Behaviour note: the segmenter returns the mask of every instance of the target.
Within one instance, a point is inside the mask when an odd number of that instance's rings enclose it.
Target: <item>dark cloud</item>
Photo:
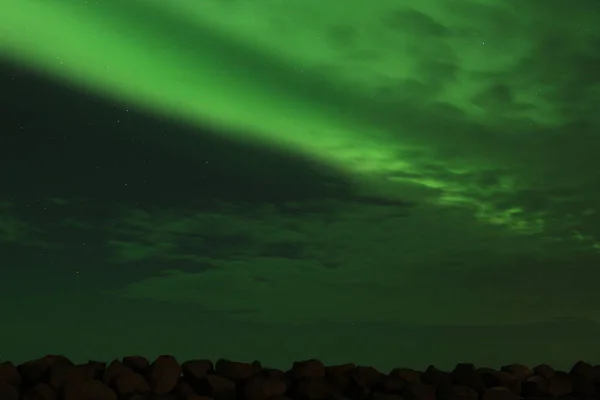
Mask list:
[[[353,48],[356,44],[358,33],[356,32],[356,28],[348,25],[329,26],[327,33],[327,37],[333,47],[342,50],[348,50]]]
[[[498,83],[488,88],[483,92],[478,94],[473,100],[475,103],[483,105],[485,107],[496,107],[506,109],[513,106],[514,98],[514,94],[511,88],[507,84]]]
[[[442,37],[448,34],[449,29],[429,16],[417,10],[409,8],[401,8],[403,9],[386,10],[381,19],[385,27],[403,34],[409,33],[419,37],[424,37],[423,39],[430,37]]]

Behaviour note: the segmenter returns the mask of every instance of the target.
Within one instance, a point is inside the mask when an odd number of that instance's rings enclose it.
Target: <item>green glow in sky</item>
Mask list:
[[[600,86],[583,72],[570,69],[570,54],[581,58],[592,50],[598,34],[591,11],[567,9],[555,1],[538,14],[535,1],[469,0],[443,2],[432,0],[363,2],[286,1],[215,1],[180,0],[173,2],[141,0],[94,2],[7,0],[0,7],[0,55],[105,96],[126,101],[199,126],[214,125],[224,135],[274,146],[325,162],[355,179],[365,191],[375,191],[381,195],[470,209],[476,219],[524,234],[565,235],[558,198],[552,195],[565,185],[585,185],[590,179],[573,170],[547,165],[554,155],[579,151],[578,157],[591,158],[589,143],[580,149],[573,142],[564,143],[562,130],[585,117],[588,126],[598,126],[598,117],[587,112],[591,100],[597,99]],[[578,219],[586,212],[595,213],[597,194],[580,194]],[[581,233],[589,247],[598,246],[594,233]],[[545,201],[528,202],[532,193]]]
[[[569,362],[594,353],[600,328],[600,112],[600,2],[591,0],[0,0],[0,267],[1,342],[15,343],[1,357],[23,357],[46,351],[74,354],[79,360],[104,359],[120,352],[196,355],[252,360],[264,353],[266,365],[281,366],[306,356],[389,368],[405,361],[420,368],[463,360],[486,366],[520,362]],[[114,342],[115,323],[124,341]]]

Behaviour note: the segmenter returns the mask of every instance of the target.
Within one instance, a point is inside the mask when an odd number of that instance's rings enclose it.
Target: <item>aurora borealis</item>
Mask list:
[[[598,281],[600,277],[600,120],[596,111],[600,100],[600,8],[593,0],[458,0],[364,1],[184,0],[71,1],[6,0],[0,4],[0,56],[3,62],[2,91],[0,177],[0,264],[9,265],[1,288],[30,313],[45,303],[56,321],[69,321],[69,331],[103,332],[93,318],[151,325],[162,318],[191,330],[214,326],[216,338],[228,337],[223,331],[245,331],[256,351],[229,350],[221,343],[219,356],[263,358],[274,363],[315,356],[340,361],[345,357],[380,366],[395,363],[378,345],[399,336],[422,337],[440,354],[439,363],[477,355],[480,361],[540,357],[546,344],[536,343],[536,328],[547,333],[549,341],[565,347],[545,361],[568,363],[589,345],[573,331],[600,332]],[[468,346],[489,327],[524,338],[509,350],[498,336],[485,354]],[[115,352],[177,352],[188,357],[186,343],[154,350],[150,336],[142,347],[129,337]],[[15,333],[36,328],[16,307],[7,314]],[[327,350],[338,342],[349,346],[367,335],[375,343],[351,351]],[[268,354],[264,331],[279,332],[281,353]],[[411,362],[435,363],[434,355],[421,356],[402,350]],[[63,345],[75,358],[97,354],[70,344]],[[36,301],[17,289],[32,284],[41,294]],[[310,334],[317,329],[328,333],[315,340]],[[20,358],[18,345],[10,357]]]

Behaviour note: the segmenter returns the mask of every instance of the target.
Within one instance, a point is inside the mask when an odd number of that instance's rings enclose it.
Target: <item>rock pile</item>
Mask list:
[[[245,363],[221,359],[214,364],[209,360],[190,360],[181,364],[171,355],[162,355],[152,362],[142,356],[130,356],[109,363],[94,361],[76,365],[63,355],[50,355],[15,366],[12,362],[0,362],[0,400],[238,400],[506,400],[529,399],[600,400],[600,366],[594,366],[582,361],[577,362],[569,372],[554,370],[550,365],[539,365],[533,368],[518,364],[504,366],[497,370],[490,368],[476,368],[473,364],[459,363],[450,373],[430,366],[424,372],[406,368],[396,368],[386,374],[372,367],[350,364],[327,366],[315,359],[297,362],[287,371],[263,367],[259,362]]]

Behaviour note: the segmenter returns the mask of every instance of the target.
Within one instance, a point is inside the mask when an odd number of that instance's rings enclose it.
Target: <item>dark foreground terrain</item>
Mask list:
[[[297,400],[466,400],[573,399],[600,400],[600,368],[579,360],[568,372],[555,370],[549,365],[539,365],[533,368],[518,364],[504,366],[497,370],[490,368],[479,368],[467,363],[457,364],[453,371],[442,371],[432,366],[423,371],[397,367],[388,373],[381,372],[372,367],[350,364],[327,366],[315,359],[295,362],[290,370],[286,371],[263,367],[260,362],[244,363],[220,359],[215,365],[209,360],[191,360],[180,363],[171,355],[162,355],[152,362],[142,356],[131,356],[109,363],[94,361],[76,365],[64,356],[49,355],[42,358],[15,365],[8,361],[0,363],[0,400],[212,400]]]

